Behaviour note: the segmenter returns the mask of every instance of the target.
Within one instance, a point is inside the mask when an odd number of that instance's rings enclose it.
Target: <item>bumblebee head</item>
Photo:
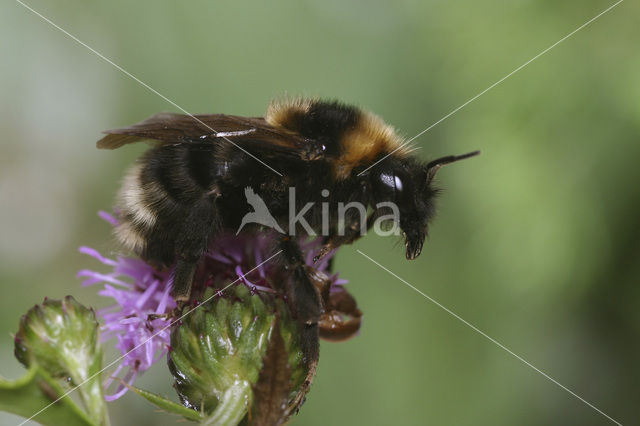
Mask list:
[[[438,190],[433,186],[432,182],[438,170],[443,166],[450,163],[478,155],[480,151],[475,151],[464,155],[442,157],[425,164],[411,157],[403,158],[390,158],[382,162],[372,170],[369,176],[371,188],[372,188],[374,205],[378,206],[384,202],[382,209],[389,210],[389,202],[396,207],[399,218],[399,225],[405,239],[406,258],[412,260],[420,255],[427,233],[429,224],[435,213],[435,200]],[[381,210],[378,214],[383,214]]]

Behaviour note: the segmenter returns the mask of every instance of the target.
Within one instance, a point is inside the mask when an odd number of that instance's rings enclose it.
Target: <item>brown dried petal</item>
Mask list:
[[[273,328],[272,336],[269,342],[257,383],[253,386],[254,400],[250,414],[250,424],[256,426],[269,426],[282,424],[286,420],[289,396],[292,390],[291,369],[288,363],[289,354],[286,349],[284,340],[280,332],[279,322],[276,318]]]

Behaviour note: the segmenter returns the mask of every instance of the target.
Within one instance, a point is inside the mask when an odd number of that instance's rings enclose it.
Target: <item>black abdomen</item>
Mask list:
[[[120,223],[116,229],[116,234],[123,244],[149,262],[157,264],[171,265],[175,260],[175,241],[193,205],[210,191],[216,178],[212,144],[178,144],[166,145],[149,150],[129,172],[125,177],[118,199],[118,206]]]

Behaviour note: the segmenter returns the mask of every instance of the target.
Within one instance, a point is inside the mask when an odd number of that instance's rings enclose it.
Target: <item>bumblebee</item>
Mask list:
[[[406,257],[413,260],[420,254],[434,210],[434,204],[438,191],[433,185],[433,179],[440,166],[475,155],[479,152],[440,158],[427,163],[414,156],[392,127],[370,112],[338,102],[312,99],[275,100],[270,104],[264,117],[245,117],[220,114],[191,116],[169,113],[160,113],[129,127],[105,131],[106,136],[96,143],[98,148],[112,149],[143,140],[155,141],[156,145],[145,153],[126,175],[117,199],[119,222],[115,232],[120,243],[157,267],[174,267],[173,294],[178,302],[188,301],[198,264],[213,237],[223,231],[262,232],[266,225],[242,219],[254,212],[249,194],[269,211],[273,228],[283,232],[278,243],[284,268],[290,271],[291,281],[285,290],[299,319],[309,325],[317,324],[323,309],[321,296],[311,270],[305,264],[296,235],[324,235],[323,253],[357,240],[386,209],[376,207],[382,202],[393,203],[399,210],[399,226],[405,239]],[[339,218],[336,212],[341,204],[357,203],[367,209],[364,219],[359,209],[349,209]],[[304,220],[291,225],[291,213],[303,211]]]

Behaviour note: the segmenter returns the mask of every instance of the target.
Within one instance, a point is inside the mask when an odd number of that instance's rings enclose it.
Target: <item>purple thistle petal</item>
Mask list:
[[[89,247],[83,246],[82,245],[79,249],[80,253],[86,254],[98,260],[104,264],[111,266],[115,266],[117,263],[116,261],[109,259],[103,256],[96,250]]]
[[[170,295],[170,288],[168,285],[167,287],[160,297],[160,299],[157,307],[155,313],[156,315],[160,315],[166,312],[166,308],[169,304],[172,299]]]
[[[98,216],[109,223],[114,226],[117,226],[119,222],[118,221],[114,216],[107,212],[103,211],[98,211]]]
[[[124,395],[129,389],[135,380],[137,376],[137,372],[131,369],[122,380],[123,384],[120,385],[116,391],[116,393],[111,395],[105,395],[105,400],[109,402],[114,401],[118,399]]]
[[[113,372],[109,377],[107,377],[104,383],[105,388],[108,388],[113,382],[117,377],[117,376],[124,367],[124,365],[120,364]]]
[[[146,289],[142,295],[138,297],[135,303],[135,308],[140,309],[144,306],[158,286],[160,282],[156,281],[153,281],[150,286]]]
[[[92,277],[86,280],[82,283],[82,286],[87,286],[92,285],[99,282],[107,282],[129,288],[133,287],[129,283],[119,280],[113,277],[109,274],[103,274],[88,270],[82,270],[77,273],[77,277]]]
[[[151,323],[147,322],[149,315],[163,315],[172,311],[177,306],[171,297],[166,273],[156,273],[152,267],[139,259],[119,257],[114,261],[104,258],[95,250],[84,248],[82,252],[113,268],[112,272],[106,273],[84,270],[79,272],[78,276],[87,278],[82,285],[101,283],[104,287],[97,293],[113,300],[115,304],[98,310],[97,314],[102,321],[102,341],[115,338],[117,342],[114,346],[124,355],[121,363],[111,376],[116,376],[124,370],[125,374],[122,380],[130,386],[137,376],[147,370],[156,361],[163,357],[169,344],[169,332],[152,332],[149,328],[159,331],[170,324],[169,319],[157,318]],[[115,392],[104,398],[110,402],[127,393],[128,387],[121,384]],[[110,378],[104,383],[107,387],[111,385],[114,379]],[[134,283],[123,282],[123,278]]]

